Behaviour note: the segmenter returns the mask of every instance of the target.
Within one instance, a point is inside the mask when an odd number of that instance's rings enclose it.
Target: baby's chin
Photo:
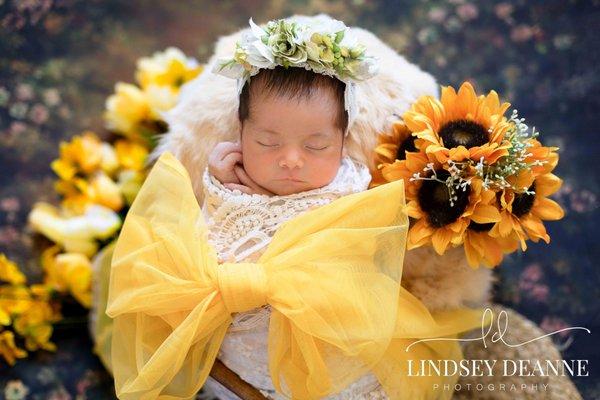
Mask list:
[[[307,182],[274,181],[274,182],[270,182],[264,186],[268,190],[276,195],[283,196],[307,191],[312,190],[324,186],[313,183]]]

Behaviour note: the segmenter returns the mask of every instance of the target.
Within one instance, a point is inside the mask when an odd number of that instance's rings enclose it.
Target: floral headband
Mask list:
[[[346,84],[344,99],[345,109],[348,113],[348,128],[355,118],[358,110],[355,97],[355,82],[368,79],[377,74],[378,68],[377,58],[365,55],[365,47],[359,43],[344,23],[324,15],[320,15],[312,18],[296,17],[269,21],[264,29],[255,24],[251,17],[249,23],[252,31],[243,33],[241,39],[237,42],[233,58],[219,60],[211,72],[237,79],[238,96],[241,92],[245,83],[262,69],[272,69],[279,65],[286,67],[301,67],[314,72],[337,78]]]

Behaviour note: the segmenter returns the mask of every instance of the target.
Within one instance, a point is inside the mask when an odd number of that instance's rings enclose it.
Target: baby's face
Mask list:
[[[334,124],[337,104],[332,92],[320,88],[310,99],[288,99],[284,97],[265,96],[260,93],[253,95],[249,119],[244,122],[241,136],[243,163],[245,171],[252,180],[266,189],[278,195],[285,195],[318,188],[329,184],[337,174],[342,156],[343,132]]]

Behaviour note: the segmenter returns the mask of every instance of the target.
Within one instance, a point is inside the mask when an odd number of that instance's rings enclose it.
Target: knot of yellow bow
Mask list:
[[[218,283],[219,289],[225,306],[230,313],[247,311],[263,305],[267,304],[267,277],[263,265],[256,263],[224,263],[217,266]]]

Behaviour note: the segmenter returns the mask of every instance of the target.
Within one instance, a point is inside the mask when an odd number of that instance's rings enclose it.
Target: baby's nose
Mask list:
[[[282,158],[279,163],[280,167],[285,168],[300,168],[303,166],[303,162],[302,158],[298,152],[296,151],[288,151]]]

